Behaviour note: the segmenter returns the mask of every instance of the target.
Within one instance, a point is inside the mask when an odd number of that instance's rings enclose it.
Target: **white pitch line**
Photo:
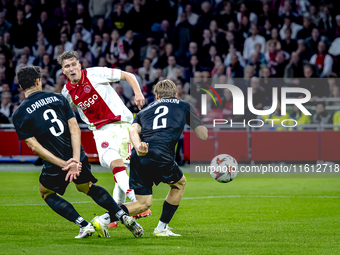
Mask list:
[[[186,200],[207,199],[228,198],[313,198],[318,199],[316,198],[325,199],[337,199],[340,197],[338,196],[278,196],[260,195],[256,196],[236,195],[230,195],[228,196],[214,196],[194,197],[183,197],[182,200]],[[44,203],[41,203],[37,204],[13,204],[1,205],[0,203],[0,207],[9,207],[30,206],[42,206],[47,205]],[[93,201],[77,201],[75,202],[69,202],[72,204],[94,203],[96,203]],[[163,198],[161,199],[153,199],[153,201],[162,201],[165,199]]]

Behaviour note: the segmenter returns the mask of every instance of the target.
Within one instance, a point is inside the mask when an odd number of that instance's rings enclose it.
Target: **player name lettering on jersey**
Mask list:
[[[159,103],[164,103],[162,102],[169,103],[174,103],[179,104],[180,100],[179,102],[179,99],[161,99],[160,98]]]
[[[77,104],[82,110],[85,110],[95,103],[95,101],[100,97],[96,94],[94,94],[94,95],[83,102],[81,102]]]
[[[26,111],[30,114],[31,114],[37,109],[43,106],[54,102],[59,101],[59,99],[55,96],[50,96],[52,97],[47,97],[36,101],[35,103],[31,104],[31,106],[26,108]]]

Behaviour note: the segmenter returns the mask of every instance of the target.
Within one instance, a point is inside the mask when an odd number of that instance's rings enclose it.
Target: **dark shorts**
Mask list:
[[[60,167],[55,166],[53,169],[48,169],[43,168],[39,178],[40,183],[46,188],[55,192],[61,195],[63,195],[69,183],[69,181],[65,181],[65,178],[67,174],[67,171],[63,171]],[[92,174],[91,171],[91,166],[88,161],[88,157],[85,157],[82,161],[82,170],[79,176],[74,180],[72,181],[76,184],[81,184],[90,182],[95,183],[98,181]]]
[[[182,177],[183,173],[174,160],[168,161],[160,160],[159,155],[159,151],[150,149],[147,155],[140,157],[137,155],[135,150],[132,151],[130,165],[130,188],[134,190],[135,194],[140,195],[152,195],[152,188],[153,184],[157,185],[161,182],[168,184],[173,184],[178,182]]]

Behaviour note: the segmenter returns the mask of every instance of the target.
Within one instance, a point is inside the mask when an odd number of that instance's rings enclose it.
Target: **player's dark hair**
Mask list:
[[[36,79],[41,79],[41,68],[38,66],[26,66],[20,68],[17,74],[18,81],[23,90],[25,90],[34,86],[35,86],[36,82]]]
[[[78,62],[79,60],[79,56],[77,52],[75,51],[67,51],[63,53],[57,58],[58,63],[62,66],[63,66],[63,61],[69,59],[75,58]]]
[[[166,79],[167,80],[160,81],[157,83],[154,89],[154,94],[158,94],[159,98],[175,97],[176,95],[177,88],[174,82],[170,80]]]

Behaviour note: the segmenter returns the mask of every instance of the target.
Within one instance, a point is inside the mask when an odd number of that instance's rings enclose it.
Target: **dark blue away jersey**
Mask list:
[[[68,120],[74,116],[71,108],[65,97],[60,94],[38,91],[28,96],[20,105],[13,115],[13,123],[20,140],[24,140],[34,136],[42,146],[56,156],[64,160],[67,160],[73,157],[73,153],[71,143],[71,137],[68,124]],[[81,148],[81,160],[84,159],[85,155],[83,148]],[[45,167],[48,168],[54,165],[45,161]]]
[[[138,123],[141,127],[141,140],[144,142],[149,142],[158,141],[161,143],[165,143],[169,145],[171,151],[173,152],[176,144],[184,128],[185,124],[187,124],[194,130],[197,126],[203,125],[192,106],[188,102],[175,98],[163,98],[152,103],[147,107],[139,112],[136,116],[133,123]]]

